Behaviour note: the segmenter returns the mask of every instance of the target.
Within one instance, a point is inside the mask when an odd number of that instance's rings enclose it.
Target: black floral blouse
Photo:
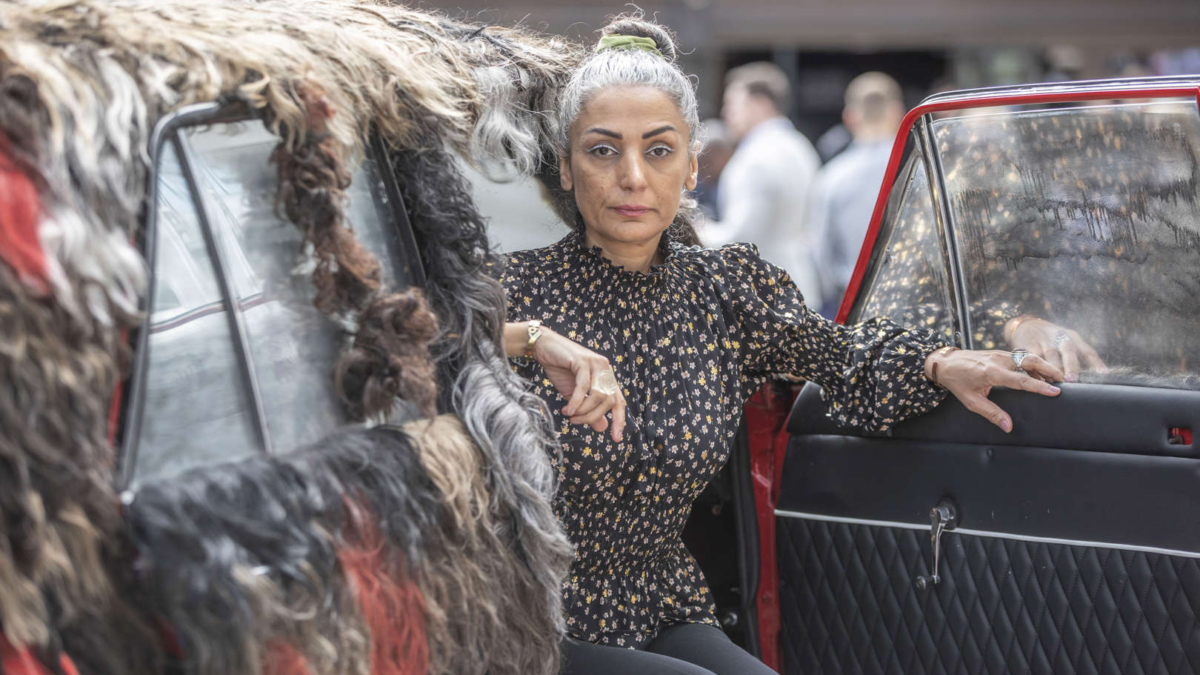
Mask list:
[[[539,319],[552,329],[609,358],[628,402],[626,432],[620,444],[588,427],[570,424],[560,413],[565,404],[538,363],[518,358],[515,369],[531,382],[533,391],[549,403],[563,444],[562,484],[554,507],[577,550],[564,593],[568,634],[586,641],[624,647],[641,647],[664,625],[685,622],[716,624],[712,595],[680,536],[695,498],[727,460],[747,396],[771,376],[796,375],[823,385],[835,420],[843,426],[879,430],[934,407],[945,394],[923,378],[926,355],[944,344],[929,331],[907,330],[883,318],[844,328],[810,311],[787,273],[763,260],[752,245],[734,244],[718,249],[687,248],[663,239],[664,260],[647,275],[617,267],[574,233],[552,246],[511,254],[500,278],[508,296],[510,322]]]

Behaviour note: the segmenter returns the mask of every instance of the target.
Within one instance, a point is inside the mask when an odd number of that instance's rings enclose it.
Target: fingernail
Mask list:
[[[1001,422],[1001,427],[1006,433],[1011,432],[1012,426],[1011,421],[1007,419]]]
[[[1051,393],[1055,394],[1059,394],[1061,390],[1060,389],[1059,387],[1054,386],[1050,386],[1049,389]]]
[[[1078,376],[1073,374],[1069,374],[1065,376],[1065,381],[1070,382],[1075,382],[1078,380]]]
[[[618,431],[614,433],[614,440],[618,441],[619,443],[622,439],[622,435],[624,435],[619,431]]]
[[[563,414],[566,416],[572,416],[574,411],[569,407],[563,409]]]

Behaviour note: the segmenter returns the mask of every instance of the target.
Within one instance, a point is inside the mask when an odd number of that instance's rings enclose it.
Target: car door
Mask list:
[[[202,103],[162,119],[151,148],[154,170],[143,245],[151,276],[143,326],[136,336],[134,368],[123,401],[121,444],[122,487],[135,491],[139,484],[199,466],[265,452],[288,451],[316,441],[347,422],[333,385],[334,365],[344,342],[343,328],[312,305],[315,290],[307,270],[302,232],[276,212],[278,173],[271,155],[280,142],[259,119],[240,107]],[[360,242],[379,259],[385,285],[399,289],[424,281],[421,265],[397,189],[380,146],[374,144],[354,172],[346,197],[346,215]]]
[[[861,268],[862,286],[844,307],[850,321],[881,315],[937,331],[963,347],[1009,349],[1003,330],[1016,316],[1036,316],[1079,332],[1106,360],[1110,373],[1085,373],[1055,400],[999,389],[990,397],[1013,416],[1015,430],[1007,435],[950,399],[933,412],[878,434],[847,431],[829,422],[819,386],[809,383],[794,404],[776,514],[783,673],[1180,673],[1200,670],[1200,456],[1191,433],[1200,422],[1200,284],[1200,124],[1194,82],[1153,81],[993,92],[933,100],[907,118]],[[1023,104],[963,113],[952,110],[1001,103]]]

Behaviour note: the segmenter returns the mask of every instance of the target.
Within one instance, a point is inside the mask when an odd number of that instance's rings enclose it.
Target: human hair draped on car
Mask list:
[[[498,158],[531,173],[553,145],[553,99],[582,54],[574,44],[522,30],[479,26],[372,0],[259,1],[77,0],[70,3],[18,3],[6,6],[0,28],[0,167],[7,190],[0,190],[0,315],[0,425],[0,601],[0,644],[62,673],[64,653],[83,675],[161,673],[160,635],[171,634],[194,675],[362,672],[366,662],[377,675],[416,674],[415,643],[427,644],[429,672],[555,673],[564,628],[560,591],[573,551],[552,510],[558,449],[544,409],[509,368],[498,341],[505,317],[504,292],[486,270],[491,256],[484,223],[451,151],[478,162]],[[348,420],[379,424],[400,397],[429,416],[438,410],[457,413],[427,429],[336,434],[305,449],[239,462],[222,457],[181,475],[145,480],[118,499],[115,437],[140,431],[118,425],[131,344],[148,304],[145,242],[152,134],[165,116],[193,104],[215,102],[256,117],[278,138],[273,156],[280,216],[301,232],[296,269],[314,289],[313,305],[347,334],[337,371],[328,373]],[[346,190],[371,136],[379,139],[399,185],[428,280],[421,289],[390,288],[377,260],[359,241]],[[410,664],[373,663],[374,654],[413,654]]]
[[[646,19],[640,11],[616,16],[601,30],[602,41],[593,54],[582,61],[566,81],[559,96],[557,109],[556,150],[560,155],[570,156],[570,128],[581,114],[590,98],[600,91],[613,86],[649,86],[668,95],[676,104],[688,127],[689,152],[698,152],[703,140],[694,83],[676,63],[678,52],[672,33],[665,27]],[[544,167],[542,180],[554,196],[554,205],[560,217],[572,227],[582,227],[582,222],[572,195],[562,191],[558,184],[557,165]],[[698,239],[693,228],[698,209],[696,200],[685,190],[678,214],[671,227],[673,237],[686,244],[697,243]],[[628,37],[652,40],[655,49],[635,48],[606,48],[604,38]]]
[[[779,114],[787,114],[791,101],[791,87],[788,77],[780,67],[770,62],[755,62],[731,69],[726,75],[726,88],[744,87],[749,95],[766,98]]]

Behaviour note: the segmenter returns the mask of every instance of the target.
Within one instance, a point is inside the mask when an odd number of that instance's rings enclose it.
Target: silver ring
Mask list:
[[[1020,348],[1021,349],[1016,349],[1011,352],[1011,357],[1014,364],[1014,370],[1023,371],[1022,365],[1024,360],[1030,355],[1026,349]]]
[[[1055,349],[1061,351],[1061,345],[1072,340],[1065,330],[1059,329],[1053,337],[1053,344]]]
[[[619,385],[612,371],[606,371],[599,374],[592,384],[592,390],[605,395],[611,396],[616,395],[619,389]]]

